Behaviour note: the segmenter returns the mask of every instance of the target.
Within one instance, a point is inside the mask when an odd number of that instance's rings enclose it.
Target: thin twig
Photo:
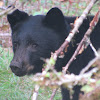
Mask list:
[[[0,9],[5,10],[6,10],[6,7],[0,7]]]
[[[100,59],[100,57],[97,57],[95,58],[89,62],[87,66],[83,69],[82,70],[80,73],[81,75],[85,73],[87,71],[88,71],[89,68],[99,59]]]
[[[97,51],[94,47],[92,43],[90,41],[90,44],[89,44],[95,55],[95,56],[99,56],[98,52]]]
[[[8,14],[9,12],[13,10],[13,11],[17,8],[11,7],[5,10],[0,13],[0,17],[4,15],[4,14]]]
[[[7,33],[0,33],[0,37],[11,37],[11,34]]]
[[[54,97],[58,89],[57,87],[56,89],[54,89],[51,96],[49,100],[53,100]]]
[[[32,100],[37,100],[38,93],[40,86],[39,85],[35,85],[34,92],[32,98]]]

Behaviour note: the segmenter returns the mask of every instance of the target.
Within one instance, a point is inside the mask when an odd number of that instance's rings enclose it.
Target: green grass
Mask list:
[[[11,71],[9,67],[10,62],[13,56],[13,55],[10,49],[8,49],[6,50],[0,47],[0,100],[31,100],[31,98],[35,83],[34,85],[33,81],[29,78],[33,76],[30,76],[18,77],[14,75]],[[52,90],[49,88],[40,88],[38,98],[38,100],[48,100],[50,97],[52,93]],[[61,100],[61,96],[60,91],[59,89],[58,92],[57,92],[55,97],[54,100]]]

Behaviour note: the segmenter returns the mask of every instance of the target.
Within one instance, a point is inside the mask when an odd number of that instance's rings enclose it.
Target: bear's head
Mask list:
[[[18,76],[22,76],[28,74],[33,74],[37,72],[41,72],[42,70],[43,62],[42,58],[49,58],[51,54],[51,52],[53,52],[58,49],[65,39],[68,34],[69,30],[69,27],[60,9],[56,8],[52,8],[46,15],[38,15],[34,16],[30,15],[30,16],[26,13],[17,9],[12,13],[7,15],[8,20],[10,24],[12,33],[12,37],[13,51],[14,55],[10,65],[10,67],[13,73]],[[58,63],[57,66],[60,66],[60,63]]]

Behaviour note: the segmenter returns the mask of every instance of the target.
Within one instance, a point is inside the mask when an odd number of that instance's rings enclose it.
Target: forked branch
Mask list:
[[[99,20],[100,16],[100,7],[99,10],[91,22],[90,25],[89,29],[88,29],[83,38],[79,44],[76,50],[75,51],[75,52],[69,61],[66,65],[63,71],[65,74],[67,70],[70,65],[74,59],[74,57],[75,59],[77,55],[78,55],[81,48],[84,43],[84,42],[88,42],[88,45],[89,43],[91,47],[94,52],[95,55],[98,56],[98,54],[92,44],[89,39],[91,34],[93,30],[97,24]],[[86,47],[86,46],[85,45],[85,47]]]
[[[52,56],[56,62],[58,55],[62,52],[64,52],[62,51],[66,48],[64,47],[68,47],[68,45],[74,36],[76,32],[77,33],[79,28],[83,22],[84,18],[85,20],[88,13],[89,13],[96,1],[99,1],[97,0],[91,0],[89,4],[86,9],[85,9],[83,13],[75,22],[73,30],[70,32],[68,36],[65,40],[65,41],[61,46]]]

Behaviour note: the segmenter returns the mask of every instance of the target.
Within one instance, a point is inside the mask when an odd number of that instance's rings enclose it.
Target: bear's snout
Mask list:
[[[12,61],[10,65],[10,67],[13,73],[18,76],[22,76],[26,74],[26,72],[23,68],[22,63],[16,61]]]
[[[21,64],[17,62],[13,62],[15,61],[11,62],[10,66],[11,70],[15,72],[16,71],[20,69],[21,69]]]

